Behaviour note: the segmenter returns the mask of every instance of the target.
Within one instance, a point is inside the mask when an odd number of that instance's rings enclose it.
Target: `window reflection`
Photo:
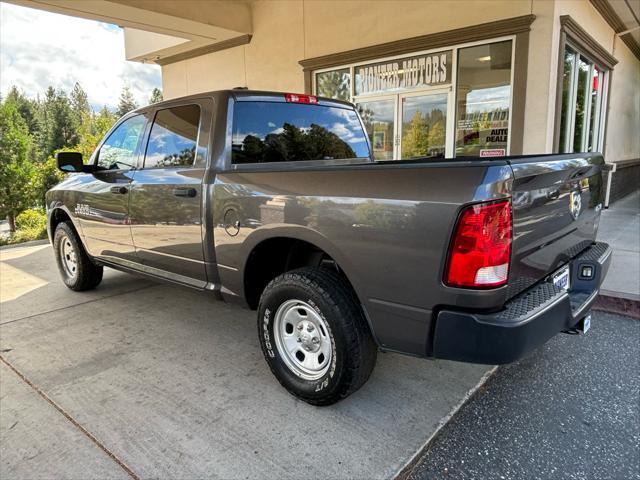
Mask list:
[[[393,160],[394,156],[395,99],[385,99],[385,100],[362,102],[358,104],[358,110],[363,121],[372,146],[373,155],[375,160]]]
[[[445,135],[446,127],[447,93],[425,95],[402,98],[402,137],[401,158],[405,159],[418,157],[445,158]]]
[[[318,73],[315,75],[316,86],[316,92],[318,96],[336,99],[344,101],[350,101],[351,93],[351,81],[350,68]]]
[[[360,122],[354,111],[342,108],[290,103],[264,102],[236,102],[234,109],[234,117],[232,147],[232,163],[253,163],[357,158],[369,156],[368,145]]]
[[[104,169],[130,169],[134,167],[136,163],[136,156],[138,144],[144,127],[146,122],[142,115],[137,115],[126,120],[117,127],[104,142],[98,154],[98,158],[97,165]]]
[[[187,105],[160,110],[156,113],[153,126],[151,130],[145,158],[145,168],[154,168],[184,166],[192,166],[194,162],[200,117],[200,108],[196,105]]]

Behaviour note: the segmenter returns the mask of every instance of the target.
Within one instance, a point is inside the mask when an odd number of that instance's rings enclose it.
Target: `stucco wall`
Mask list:
[[[305,1],[304,6],[306,33],[306,57],[313,57],[392,41],[426,34],[445,31],[507,18],[531,14],[531,0],[491,0],[480,2],[476,0],[459,0],[448,2],[440,0],[422,1],[362,1],[344,0],[339,2],[323,1]]]
[[[615,45],[614,55],[619,61],[613,72],[611,83],[608,122],[606,133],[605,152],[605,159],[610,162],[640,158],[640,62],[622,41],[617,39]]]
[[[271,1],[253,3],[253,37],[249,44],[170,64],[162,67],[164,98],[169,98],[206,91],[244,86],[257,89],[300,92],[304,90],[304,79],[298,61],[304,58],[303,11],[302,2],[288,1]]]
[[[548,153],[552,151],[552,138],[548,138],[547,131],[548,125],[552,122],[555,105],[550,103],[549,96],[551,77],[555,78],[554,70],[557,64],[552,61],[554,50],[557,50],[558,42],[552,43],[554,23],[554,2],[546,0],[533,0],[532,5],[532,13],[537,16],[531,27],[529,43],[529,50],[527,76],[524,131],[526,132],[523,138],[523,154]]]
[[[165,98],[211,90],[244,86],[254,89],[287,90],[300,92],[304,90],[304,80],[299,61],[303,59],[430,33],[448,30],[531,13],[531,0],[494,0],[480,4],[474,0],[460,0],[455,2],[455,9],[448,3],[440,0],[426,1],[281,1],[253,2],[253,39],[247,45],[163,66],[163,86]]]

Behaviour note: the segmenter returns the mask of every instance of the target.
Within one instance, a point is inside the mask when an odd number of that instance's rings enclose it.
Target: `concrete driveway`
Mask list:
[[[254,312],[218,302],[206,294],[151,282],[107,269],[101,287],[88,293],[69,292],[59,279],[49,245],[0,251],[0,478],[281,478],[391,478],[405,465],[488,371],[487,367],[450,362],[421,360],[392,354],[381,354],[372,378],[359,392],[333,407],[314,408],[291,397],[270,374],[259,349]]]

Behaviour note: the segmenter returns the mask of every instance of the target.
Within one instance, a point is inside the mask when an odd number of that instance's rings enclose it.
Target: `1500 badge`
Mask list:
[[[75,208],[74,213],[77,215],[87,216],[91,216],[92,214],[90,206],[85,204],[77,204]]]

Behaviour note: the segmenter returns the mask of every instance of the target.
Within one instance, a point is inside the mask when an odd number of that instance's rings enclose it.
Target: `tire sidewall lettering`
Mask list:
[[[275,353],[271,342],[270,335],[269,327],[270,323],[271,311],[269,308],[266,308],[263,317],[263,334],[265,347],[270,358],[275,358]]]

